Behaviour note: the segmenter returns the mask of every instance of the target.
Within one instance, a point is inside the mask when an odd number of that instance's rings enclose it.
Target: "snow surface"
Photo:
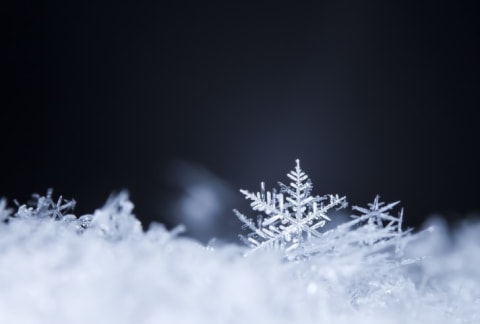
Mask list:
[[[0,201],[0,323],[278,323],[480,323],[480,222],[467,223],[451,233],[440,219],[432,220],[425,231],[408,237],[402,261],[393,258],[393,249],[364,250],[349,246],[343,250],[341,243],[334,252],[317,253],[306,259],[287,261],[279,251],[265,249],[243,256],[248,248],[236,244],[206,245],[179,235],[181,227],[168,232],[161,224],[152,224],[146,232],[142,230],[139,222],[132,213],[133,206],[125,193],[110,199],[103,208],[79,218],[63,213],[68,203],[48,201],[50,210],[62,211],[62,218],[55,214],[45,217],[44,208],[37,212],[33,207],[21,206],[16,212],[8,210],[4,201]],[[326,236],[326,243],[333,238]]]

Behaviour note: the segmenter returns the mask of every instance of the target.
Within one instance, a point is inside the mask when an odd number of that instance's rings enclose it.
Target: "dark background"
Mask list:
[[[179,191],[164,177],[176,160],[193,162],[204,167],[234,188],[257,189],[261,179],[271,185],[284,178],[298,156],[316,186],[315,193],[345,193],[353,204],[364,205],[378,193],[387,201],[402,200],[408,224],[415,226],[432,213],[441,213],[453,221],[479,209],[479,119],[476,111],[479,107],[479,9],[476,3],[457,2],[351,1],[318,2],[314,5],[231,5],[225,6],[181,3],[176,7],[156,2],[124,4],[109,2],[61,1],[47,3],[17,1],[15,6],[5,11],[6,33],[1,45],[6,56],[3,76],[5,83],[0,127],[2,172],[0,180],[0,196],[25,200],[33,192],[43,192],[51,186],[68,198],[76,197],[78,214],[90,212],[101,205],[112,191],[128,188],[136,205],[136,213],[143,221],[159,220],[173,226],[176,220],[166,217],[162,206]],[[224,217],[233,217],[229,210]]]

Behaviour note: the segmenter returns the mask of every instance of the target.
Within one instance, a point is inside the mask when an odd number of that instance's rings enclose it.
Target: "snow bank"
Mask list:
[[[408,237],[402,261],[392,257],[395,252],[389,248],[365,251],[352,249],[345,253],[317,253],[306,259],[288,261],[277,251],[266,249],[244,256],[247,248],[237,245],[205,246],[195,241],[178,235],[180,228],[169,232],[161,224],[154,224],[146,231],[142,231],[140,224],[132,213],[133,205],[125,194],[114,197],[101,209],[80,218],[67,214],[67,202],[60,200],[54,203],[50,196],[41,208],[22,206],[15,212],[7,210],[5,202],[0,202],[0,323],[249,323],[478,323],[480,319],[480,226],[478,222],[467,224],[449,235],[446,226],[439,220],[434,221],[433,229]]]

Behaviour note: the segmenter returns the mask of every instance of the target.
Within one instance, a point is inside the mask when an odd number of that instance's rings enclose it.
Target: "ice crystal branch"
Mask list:
[[[32,194],[32,201],[26,204],[19,206],[18,211],[14,215],[14,217],[24,218],[26,217],[47,218],[51,218],[55,220],[63,220],[66,215],[66,213],[73,210],[76,204],[75,200],[66,200],[61,196],[55,201],[53,198],[53,190],[49,189],[46,195],[42,196],[38,194]]]
[[[311,254],[360,255],[371,255],[377,252],[390,249],[396,260],[400,260],[403,254],[403,250],[408,240],[404,238],[410,234],[410,230],[402,231],[403,215],[403,209],[401,209],[397,216],[392,216],[391,211],[400,203],[398,201],[388,204],[379,201],[380,196],[376,196],[373,202],[368,204],[368,207],[353,206],[352,209],[360,213],[360,215],[352,215],[353,220],[340,224],[335,228],[323,234],[321,239],[317,241],[303,253]]]
[[[255,249],[262,248],[266,246],[283,249],[288,252],[299,248],[314,237],[320,237],[319,228],[323,227],[327,221],[331,220],[327,214],[332,208],[341,209],[347,206],[346,198],[335,195],[311,196],[313,185],[307,174],[300,168],[300,160],[296,159],[296,168],[286,175],[292,182],[288,185],[279,182],[280,191],[273,189],[269,191],[265,190],[265,184],[261,182],[261,190],[255,193],[244,190],[240,190],[247,200],[251,200],[251,206],[254,211],[263,212],[264,216],[259,216],[256,222],[234,209],[235,214],[244,224],[244,228],[251,230],[247,237],[239,236],[245,243]]]

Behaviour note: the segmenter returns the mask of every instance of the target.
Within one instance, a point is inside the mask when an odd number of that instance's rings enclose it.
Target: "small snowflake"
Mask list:
[[[265,184],[261,182],[261,192],[254,193],[244,190],[239,190],[251,203],[252,210],[264,212],[265,216],[259,215],[256,223],[235,209],[234,214],[244,223],[244,228],[249,228],[251,232],[247,237],[239,236],[243,241],[254,249],[262,248],[267,246],[284,249],[288,252],[303,246],[304,243],[322,235],[318,229],[324,226],[326,222],[331,220],[326,213],[333,208],[340,209],[347,207],[346,197],[340,197],[336,195],[311,196],[313,185],[307,174],[300,167],[300,162],[297,158],[295,169],[286,175],[293,181],[288,185],[279,182],[280,192],[274,189],[270,192],[265,190]]]
[[[399,201],[388,204],[380,202],[378,194],[375,198],[373,203],[369,203],[367,208],[357,206],[353,206],[352,209],[361,213],[361,215],[352,215],[353,220],[345,224],[352,228],[363,229],[364,243],[371,245],[376,243],[389,241],[396,238],[396,245],[395,250],[397,257],[402,254],[403,247],[401,238],[409,234],[409,231],[405,232],[402,230],[403,216],[403,208],[400,211],[397,217],[390,214],[391,210],[401,202]]]
[[[368,209],[363,207],[353,206],[352,209],[357,211],[363,214],[359,216],[355,215],[351,215],[358,223],[366,221],[368,224],[383,227],[385,223],[387,228],[388,227],[401,223],[401,219],[391,215],[388,212],[401,202],[398,201],[385,205],[385,203],[379,201],[380,196],[378,194],[375,198],[373,203],[368,203]]]
[[[14,216],[18,218],[26,218],[30,217],[41,218],[50,218],[56,220],[64,220],[65,216],[69,216],[66,212],[72,211],[75,207],[76,203],[75,200],[66,200],[61,196],[55,201],[53,197],[53,189],[48,189],[46,195],[44,196],[37,194],[32,194],[32,200],[27,204],[19,206],[18,210]]]

